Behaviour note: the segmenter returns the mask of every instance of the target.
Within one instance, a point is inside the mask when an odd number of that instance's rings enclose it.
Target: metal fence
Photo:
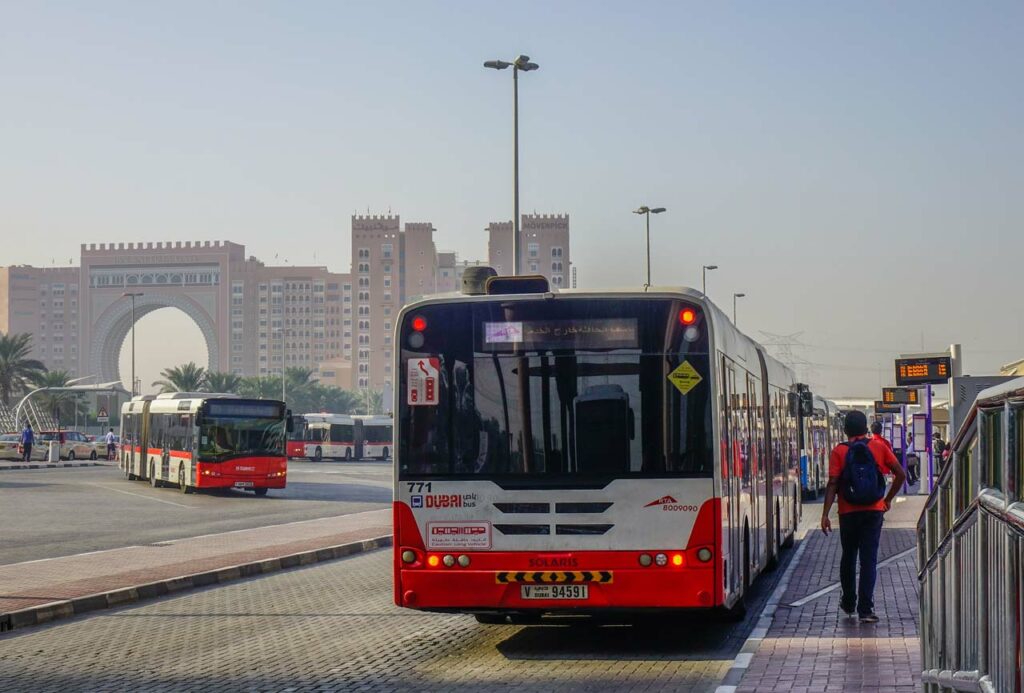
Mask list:
[[[1024,476],[1024,378],[981,393],[954,444],[954,453],[942,470],[918,523],[921,622],[922,678],[926,691],[973,691],[985,693],[1024,693],[1022,646],[1024,642]]]

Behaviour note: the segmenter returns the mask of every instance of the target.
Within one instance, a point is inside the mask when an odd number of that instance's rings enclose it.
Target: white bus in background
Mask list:
[[[344,459],[348,461],[359,458],[357,447],[356,418],[350,415],[322,413],[310,413],[304,415],[306,430],[304,446],[304,457],[317,461],[325,459]]]
[[[389,458],[393,450],[393,420],[391,416],[375,415],[355,417],[356,423],[357,452],[360,459],[368,458],[385,460]]]

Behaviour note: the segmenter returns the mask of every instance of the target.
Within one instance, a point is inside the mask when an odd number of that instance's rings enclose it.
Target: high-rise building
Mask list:
[[[131,329],[132,301],[123,294],[135,293],[135,319],[162,308],[175,308],[187,314],[199,327],[208,351],[207,369],[248,376],[279,375],[286,366],[311,368],[323,382],[349,388],[382,390],[393,381],[394,322],[403,304],[434,293],[458,290],[465,267],[480,263],[460,261],[454,252],[437,253],[432,223],[402,223],[396,214],[351,217],[351,273],[335,273],[322,266],[270,266],[245,253],[245,245],[225,241],[82,244],[80,267],[44,268],[25,266],[0,267],[0,333],[32,333],[33,354],[49,368],[68,371],[71,376],[95,375],[101,381],[131,380],[119,367],[120,350]],[[565,286],[569,270],[568,215],[523,215],[523,272],[546,275],[554,286]],[[500,273],[511,273],[511,223],[491,223],[490,261]]]
[[[520,270],[522,274],[532,274],[545,276],[553,287],[568,287],[570,270],[569,214],[525,214],[521,216],[520,241]],[[513,274],[512,242],[513,224],[509,222],[491,222],[486,229],[489,235],[488,246],[489,263],[500,274]]]

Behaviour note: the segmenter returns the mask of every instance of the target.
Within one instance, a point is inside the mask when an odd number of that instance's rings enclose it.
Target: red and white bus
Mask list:
[[[305,458],[306,456],[307,424],[305,416],[297,415],[292,415],[293,422],[291,431],[287,434],[286,447],[287,460]]]
[[[347,461],[358,459],[356,427],[356,419],[350,415],[323,413],[309,413],[304,415],[306,432],[303,457],[319,462],[324,459],[343,459]]]
[[[736,617],[745,612],[744,597],[754,577],[776,563],[780,549],[792,544],[800,514],[797,420],[799,401],[794,374],[741,332],[703,294],[689,289],[607,292],[534,290],[538,279],[489,281],[486,294],[430,298],[404,307],[398,319],[394,525],[394,600],[400,606],[426,610],[468,612],[487,623],[530,620],[546,613],[601,613],[609,610],[724,609]]]
[[[122,406],[119,466],[127,478],[148,480],[153,487],[176,484],[183,493],[212,488],[234,488],[253,491],[260,496],[266,495],[269,489],[285,489],[287,474],[285,441],[290,418],[282,401],[242,399],[231,395],[212,395],[208,393],[169,393],[155,396],[137,396]]]
[[[393,450],[393,420],[391,416],[378,415],[356,416],[356,436],[359,443],[357,452],[360,459],[370,458],[384,460],[389,458]]]

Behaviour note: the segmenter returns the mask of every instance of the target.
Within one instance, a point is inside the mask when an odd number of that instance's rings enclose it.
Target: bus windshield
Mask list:
[[[285,454],[285,442],[286,422],[282,419],[244,418],[240,417],[217,417],[205,416],[200,425],[199,461],[221,461],[248,456],[277,456]]]
[[[713,468],[709,358],[706,320],[698,308],[674,299],[562,297],[551,300],[503,300],[428,305],[407,314],[401,330],[399,474],[403,477],[525,477],[710,476]],[[421,375],[437,369],[436,393],[418,391]]]

